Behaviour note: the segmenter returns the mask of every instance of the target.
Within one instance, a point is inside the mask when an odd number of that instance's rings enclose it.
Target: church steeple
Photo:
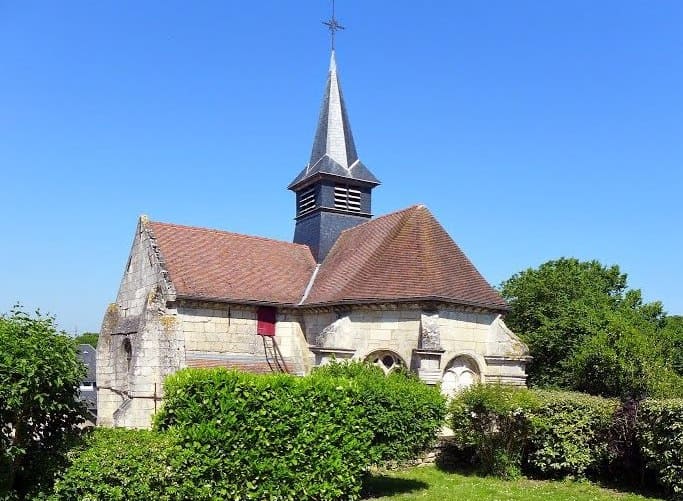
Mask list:
[[[358,159],[350,125],[337,74],[335,53],[333,49],[331,54],[328,79],[313,146],[309,165],[314,165],[326,155],[348,170]]]
[[[338,76],[335,52],[333,48],[331,55],[328,76],[309,163],[287,187],[297,194],[296,224],[294,242],[309,245],[317,261],[322,261],[342,231],[357,225],[371,218],[371,190],[381,183],[359,160]]]
[[[374,185],[378,185],[379,181],[359,160],[354,141],[343,95],[339,81],[334,49],[331,55],[328,77],[309,163],[289,185],[288,189],[296,191],[311,178],[319,174],[326,174],[340,177],[349,178]]]

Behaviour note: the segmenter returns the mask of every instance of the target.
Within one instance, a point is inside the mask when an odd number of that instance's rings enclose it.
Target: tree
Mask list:
[[[96,348],[98,343],[99,333],[89,332],[85,332],[73,338],[76,344],[88,344],[94,348]]]
[[[546,262],[535,269],[528,269],[514,275],[501,285],[501,293],[510,302],[511,310],[505,322],[528,343],[533,360],[529,367],[529,380],[532,385],[553,386],[590,392],[607,396],[640,396],[671,391],[680,384],[657,338],[666,321],[662,306],[660,302],[644,303],[639,289],[628,289],[626,274],[622,274],[618,266],[605,267],[597,261],[580,261],[569,257]]]
[[[85,367],[76,354],[75,343],[67,335],[57,332],[53,318],[44,316],[37,312],[33,317],[16,308],[7,315],[0,315],[0,494],[13,491],[20,496],[26,496],[32,489],[40,488],[41,482],[50,482],[42,475],[57,460],[65,446],[78,432],[78,425],[83,421],[84,407],[76,399],[79,384],[85,373]]]
[[[666,353],[658,343],[660,333],[659,322],[655,322],[640,310],[632,310],[622,307],[616,312],[609,312],[606,328],[586,340],[571,360],[569,364],[572,370],[576,389],[603,396],[617,396],[626,399],[641,399],[647,396],[656,397],[682,396],[683,386],[681,378],[674,370]]]
[[[667,316],[664,321],[664,325],[659,335],[662,351],[667,354],[673,368],[679,375],[683,375],[683,316]]]

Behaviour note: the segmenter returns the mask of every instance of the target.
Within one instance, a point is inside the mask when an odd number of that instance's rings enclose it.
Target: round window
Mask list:
[[[385,374],[387,374],[403,366],[402,359],[395,353],[388,351],[383,351],[381,352],[376,352],[368,356],[366,360],[381,368]]]

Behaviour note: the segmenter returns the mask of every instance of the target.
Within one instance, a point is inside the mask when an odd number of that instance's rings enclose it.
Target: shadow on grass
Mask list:
[[[624,494],[637,494],[649,499],[666,499],[667,494],[663,488],[659,486],[654,478],[648,478],[644,475],[639,478],[633,478],[629,480],[607,479],[596,480],[595,483],[601,487],[607,489]]]
[[[613,475],[611,478],[605,471],[602,475],[593,475],[584,480],[602,488],[621,494],[630,494],[639,495],[649,499],[666,499],[666,493],[657,483],[656,479],[652,473],[643,471],[629,477]],[[469,477],[494,478],[503,479],[487,473],[476,464],[474,451],[459,448],[452,444],[447,444],[436,458],[436,468],[445,473],[454,473]],[[562,482],[568,480],[567,478],[527,474],[518,478],[533,481]],[[580,483],[581,479],[574,480]]]
[[[418,480],[398,478],[380,474],[371,474],[365,479],[363,491],[363,499],[369,499],[406,493],[410,493],[425,489],[429,487],[427,483]]]
[[[441,471],[448,473],[457,473],[468,476],[485,476],[481,471],[481,469],[476,465],[474,460],[475,456],[474,450],[462,448],[458,447],[452,443],[447,442],[443,447],[437,456],[435,466]]]

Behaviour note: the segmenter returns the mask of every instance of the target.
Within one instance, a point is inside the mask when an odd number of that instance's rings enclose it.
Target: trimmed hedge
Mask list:
[[[191,498],[198,493],[191,483],[184,486],[184,473],[178,469],[186,452],[178,446],[172,435],[140,430],[110,429],[101,428],[92,432],[87,438],[84,445],[68,453],[71,464],[63,475],[56,483],[52,500],[75,500],[90,501],[107,500],[116,501],[149,499],[169,501],[174,499]],[[197,500],[202,497],[194,496]]]
[[[618,407],[618,401],[572,392],[548,391],[532,391],[539,401],[537,407],[530,412],[531,432],[529,438],[526,462],[531,473],[545,478],[582,477],[599,472],[608,462],[608,446],[613,417]]]
[[[438,391],[405,374],[394,374],[387,377],[377,367],[355,363],[333,365],[304,378],[281,374],[258,375],[221,369],[184,369],[167,378],[163,406],[155,418],[154,431],[101,429],[88,436],[85,445],[70,453],[71,464],[57,483],[53,499],[170,500],[176,499],[303,500],[359,499],[364,476],[372,462],[401,460],[413,457],[433,441],[445,415],[445,403]]]
[[[484,473],[505,477],[513,477],[525,473],[544,478],[571,477],[584,477],[590,473],[596,473],[606,465],[608,457],[608,439],[613,416],[618,406],[617,401],[570,392],[528,390],[496,385],[477,385],[463,392],[451,404],[451,422],[457,444],[462,448],[469,448],[474,451],[477,465]]]
[[[673,399],[669,400],[644,400],[638,409],[637,438],[646,467],[653,472],[659,484],[664,487],[673,499],[683,499],[683,399]]]
[[[362,477],[370,461],[369,451],[372,435],[365,425],[362,407],[357,406],[360,392],[356,384],[340,378],[302,378],[289,375],[256,375],[220,369],[185,369],[166,379],[164,403],[154,422],[157,430],[175,430],[183,450],[192,452],[184,461],[183,470],[192,472],[193,485],[210,486],[207,492],[220,499],[358,499],[361,488]]]
[[[71,464],[56,483],[51,500],[131,500],[222,499],[317,500],[358,499],[363,476],[376,450],[390,450],[391,442],[372,443],[371,416],[380,417],[384,399],[363,406],[369,381],[391,381],[370,368],[356,365],[331,367],[305,379],[282,375],[259,376],[222,370],[182,370],[167,381],[167,401],[155,422],[159,431],[97,429],[67,454]],[[543,477],[610,475],[609,480],[643,478],[656,480],[673,499],[683,499],[683,399],[624,403],[621,408],[616,401],[567,392],[539,391],[489,385],[470,388],[452,402],[450,420],[460,450],[472,450],[484,472],[507,477],[525,473]],[[394,414],[389,401],[389,414],[401,417],[396,426],[408,416],[400,404]],[[413,413],[419,408],[419,398],[410,397]],[[417,382],[402,376],[399,385]],[[395,430],[399,442],[408,437]],[[603,469],[609,458],[614,469]],[[629,467],[628,453],[634,456]]]
[[[437,388],[426,385],[413,374],[402,371],[394,371],[387,375],[378,367],[368,362],[334,362],[316,369],[310,377],[317,378],[321,377],[344,378],[352,380],[358,389],[356,406],[362,409],[366,425],[373,432],[372,445],[370,451],[371,461],[376,464],[394,464],[413,459],[433,445],[439,430],[443,427],[446,411],[446,401]]]

